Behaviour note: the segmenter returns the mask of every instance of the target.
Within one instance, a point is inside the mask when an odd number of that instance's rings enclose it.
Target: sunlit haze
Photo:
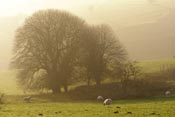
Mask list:
[[[89,1],[83,0],[12,0],[1,0],[0,9],[0,16],[8,16],[20,14],[26,14],[31,13],[35,11],[40,9],[53,8],[64,9],[71,10],[80,8],[89,6],[90,5],[97,5],[104,4],[108,3],[108,0],[87,0]],[[117,2],[120,3],[122,2]]]
[[[116,116],[121,117],[139,117],[148,116],[175,117],[175,0],[0,0],[0,117],[112,117]]]

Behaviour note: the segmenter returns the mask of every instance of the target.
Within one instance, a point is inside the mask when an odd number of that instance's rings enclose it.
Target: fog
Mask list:
[[[171,0],[109,0],[74,0],[70,1],[66,0],[65,1],[61,0],[12,0],[0,0],[1,4],[0,5],[0,69],[7,69],[9,63],[12,56],[12,50],[15,30],[23,23],[24,19],[32,14],[38,10],[43,9],[51,9],[49,8],[64,10],[71,12],[84,19],[87,23],[94,24],[105,23],[110,25],[114,30],[118,36],[120,40],[126,48],[129,54],[131,59],[138,60],[158,59],[165,58],[169,58],[174,56],[174,36],[175,38],[174,29],[174,14],[173,5]]]

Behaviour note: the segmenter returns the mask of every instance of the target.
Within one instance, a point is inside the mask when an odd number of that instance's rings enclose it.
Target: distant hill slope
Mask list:
[[[141,67],[142,71],[145,73],[150,73],[159,72],[163,70],[165,70],[175,65],[175,59],[162,59],[158,60],[151,60],[141,61],[136,64],[140,67]]]
[[[16,78],[16,73],[17,72],[8,70],[6,71],[1,71],[0,69],[0,92],[3,93],[10,95],[8,94],[12,95],[10,94],[22,94],[22,89],[21,91],[17,85]]]
[[[156,59],[165,58],[173,58],[171,57],[175,55],[175,21],[172,15],[168,15],[163,18],[159,20],[156,22],[142,24],[130,27],[125,28],[121,30],[119,30],[119,36],[121,40],[124,44],[129,52],[131,58],[138,60]]]

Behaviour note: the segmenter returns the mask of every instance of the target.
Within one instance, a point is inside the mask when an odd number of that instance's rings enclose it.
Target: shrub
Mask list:
[[[175,86],[170,83],[161,81],[150,81],[146,79],[140,79],[142,80],[135,79],[131,79],[133,80],[128,80],[127,83],[128,84],[124,89],[121,82],[111,83],[107,84],[103,84],[100,86],[80,86],[70,91],[69,96],[71,96],[71,98],[81,100],[95,100],[98,95],[102,95],[105,98],[120,99],[139,98],[151,97],[155,96],[159,96],[164,95],[164,91],[172,89]]]

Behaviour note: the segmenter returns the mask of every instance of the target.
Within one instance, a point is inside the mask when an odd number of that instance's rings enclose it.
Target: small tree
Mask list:
[[[118,63],[116,66],[114,74],[118,77],[120,77],[122,82],[129,80],[130,79],[134,79],[138,78],[141,74],[141,68],[135,64],[137,63],[135,62],[128,62],[124,63]]]
[[[124,90],[125,93],[128,85],[129,85],[128,82],[129,80],[133,79],[137,80],[135,79],[141,76],[141,69],[139,66],[138,67],[136,62],[132,62],[128,61],[130,62],[120,63],[119,63],[116,65],[115,66],[113,74],[114,78],[119,79],[121,80],[122,86]]]

